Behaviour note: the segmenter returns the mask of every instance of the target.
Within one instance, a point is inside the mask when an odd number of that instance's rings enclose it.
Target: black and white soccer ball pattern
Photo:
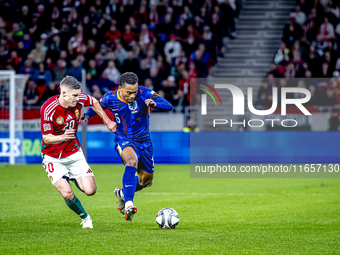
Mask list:
[[[174,209],[170,208],[162,208],[158,213],[156,217],[156,221],[159,227],[165,229],[171,229],[175,228],[178,224],[179,222],[179,218],[178,214]]]

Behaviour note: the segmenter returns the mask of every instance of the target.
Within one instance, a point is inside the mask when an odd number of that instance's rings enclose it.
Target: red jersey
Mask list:
[[[44,135],[50,134],[57,135],[61,135],[65,133],[66,129],[75,129],[75,135],[76,139],[65,141],[55,144],[46,144],[43,140],[42,147],[42,153],[54,158],[64,158],[69,156],[75,153],[79,150],[81,145],[76,135],[80,118],[81,112],[81,108],[85,106],[93,106],[93,98],[83,93],[79,94],[79,101],[75,107],[65,108],[61,106],[58,99],[59,95],[52,97],[45,102],[41,109],[41,133]]]

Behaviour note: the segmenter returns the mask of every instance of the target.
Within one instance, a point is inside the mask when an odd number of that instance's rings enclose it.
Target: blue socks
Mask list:
[[[144,188],[146,187],[141,186],[139,183],[138,179],[138,175],[135,176],[136,185],[135,192],[136,192],[143,189]],[[122,190],[123,194],[126,194],[124,192],[124,188]],[[125,195],[124,196],[124,201],[125,199]],[[122,185],[124,186],[124,184]]]
[[[123,191],[124,195],[125,203],[128,201],[133,201],[134,195],[136,188],[137,182],[135,176],[136,171],[137,173],[137,168],[130,166],[126,166],[125,169],[122,180],[123,186]]]

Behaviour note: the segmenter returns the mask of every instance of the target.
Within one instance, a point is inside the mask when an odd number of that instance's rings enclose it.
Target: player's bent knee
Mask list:
[[[84,191],[87,196],[91,196],[95,194],[96,192],[96,190],[86,190]]]
[[[152,178],[148,180],[144,180],[140,181],[140,185],[143,187],[150,187],[152,184]]]
[[[135,159],[128,159],[126,162],[126,166],[132,166],[137,168],[138,161]]]
[[[62,195],[65,200],[72,200],[74,198],[74,194],[73,191],[64,191],[66,192],[61,192]]]
[[[96,192],[96,187],[89,187],[84,189],[84,193],[88,196],[91,196],[95,194]]]

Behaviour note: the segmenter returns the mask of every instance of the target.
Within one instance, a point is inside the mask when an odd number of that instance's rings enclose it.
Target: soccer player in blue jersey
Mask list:
[[[132,221],[133,215],[137,212],[137,208],[133,204],[133,200],[135,192],[152,185],[152,182],[154,169],[153,148],[150,138],[149,125],[150,108],[160,111],[172,111],[172,105],[149,88],[138,86],[138,79],[137,75],[131,72],[126,72],[120,76],[118,90],[106,93],[99,101],[103,109],[108,109],[113,112],[117,126],[115,141],[115,149],[125,166],[125,170],[122,179],[123,189],[117,187],[114,192],[118,200],[118,208],[125,217],[125,221]],[[97,114],[90,108],[83,117],[85,121]],[[134,176],[137,171],[138,175]]]

